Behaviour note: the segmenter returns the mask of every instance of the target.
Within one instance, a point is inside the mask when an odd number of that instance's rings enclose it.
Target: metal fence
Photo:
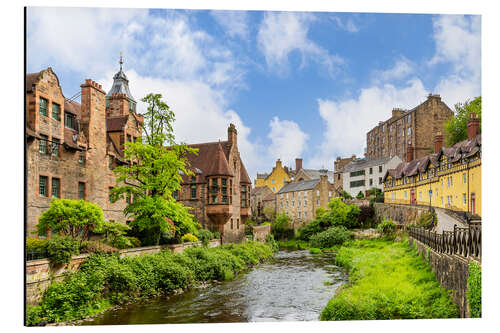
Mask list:
[[[467,257],[481,258],[482,239],[481,230],[481,223],[470,223],[469,227],[464,228],[455,226],[453,231],[443,231],[442,234],[421,228],[417,227],[410,227],[409,233],[411,237],[423,243],[438,252],[452,255],[454,254]]]
[[[47,251],[45,250],[40,250],[36,251],[34,250],[27,250],[26,253],[26,260],[28,261],[32,260],[43,259],[48,257]]]

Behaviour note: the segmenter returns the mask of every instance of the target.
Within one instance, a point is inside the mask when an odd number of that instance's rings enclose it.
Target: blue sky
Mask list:
[[[367,131],[390,116],[393,107],[412,108],[425,100],[428,93],[438,93],[450,107],[481,94],[481,20],[479,16],[445,15],[307,12],[216,11],[121,9],[41,8],[34,7],[27,10],[27,55],[28,71],[33,72],[51,66],[58,75],[66,97],[79,91],[79,85],[88,77],[102,84],[107,91],[111,86],[113,74],[118,70],[119,51],[124,51],[124,69],[130,80],[131,92],[137,100],[150,92],[162,93],[166,101],[176,113],[175,131],[178,139],[190,143],[225,139],[228,123],[236,124],[241,155],[253,180],[256,172],[270,171],[278,157],[292,167],[295,157],[302,157],[306,168],[332,167],[336,156],[362,155]]]

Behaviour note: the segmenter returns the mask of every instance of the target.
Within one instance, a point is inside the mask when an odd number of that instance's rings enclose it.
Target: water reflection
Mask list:
[[[311,254],[307,251],[279,251],[272,262],[260,265],[249,272],[238,276],[233,281],[219,282],[205,288],[192,289],[182,294],[165,298],[161,297],[128,305],[119,309],[108,311],[84,324],[88,325],[125,324],[197,323],[217,323],[271,321],[306,321],[317,320],[321,311],[340,284],[346,282],[346,274],[334,264],[333,254]]]

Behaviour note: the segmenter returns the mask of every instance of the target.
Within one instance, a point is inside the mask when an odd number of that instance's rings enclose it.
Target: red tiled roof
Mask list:
[[[107,132],[111,132],[122,131],[128,119],[128,115],[124,115],[126,116],[120,116],[106,119]]]
[[[190,153],[190,154],[185,155],[189,162],[188,168],[191,170],[198,169],[202,171],[200,175],[200,181],[204,182],[206,176],[210,175],[214,172],[221,175],[234,175],[229,172],[229,166],[227,162],[226,154],[224,152],[224,142],[209,142],[211,143],[192,144],[187,147],[199,149],[198,150],[197,154]]]
[[[216,145],[215,154],[210,156],[211,158],[208,170],[207,171],[207,175],[228,176],[234,176],[234,174],[230,171],[226,156],[223,151],[220,143]]]
[[[81,116],[81,105],[78,103],[74,101],[70,100],[65,100],[64,107],[64,112],[68,112],[73,114],[77,116],[77,118],[80,118]]]
[[[240,171],[240,182],[242,183],[251,184],[251,180],[249,177],[245,167],[243,163],[244,162],[241,162]]]

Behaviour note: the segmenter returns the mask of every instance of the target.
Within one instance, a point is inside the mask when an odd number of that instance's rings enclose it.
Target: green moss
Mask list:
[[[409,247],[407,242],[401,243],[396,243],[380,240],[358,240],[352,241],[341,247],[336,257],[336,263],[349,269],[349,283],[333,298],[329,302],[322,312],[320,320],[362,320],[385,319],[448,318],[458,317],[458,311],[456,305],[452,303],[450,295],[440,286],[425,260],[419,256]]]
[[[309,250],[311,254],[318,254],[322,253],[322,250],[318,248],[310,248]]]
[[[468,288],[466,295],[469,304],[470,314],[472,318],[481,318],[481,294],[482,290],[481,281],[481,268],[479,264],[472,262],[469,266]]]

